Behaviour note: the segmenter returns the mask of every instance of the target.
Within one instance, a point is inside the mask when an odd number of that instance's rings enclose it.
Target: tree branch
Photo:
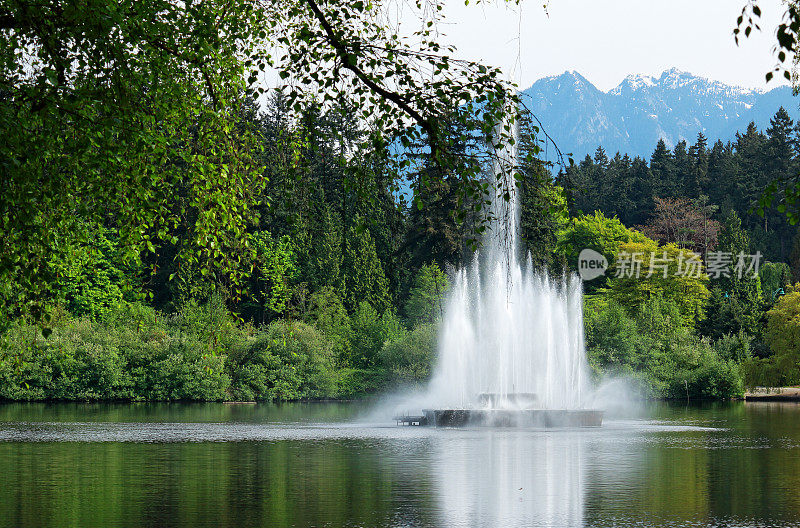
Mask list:
[[[307,0],[310,9],[324,30],[327,40],[339,56],[343,67],[351,71],[365,85],[383,98],[393,103],[415,121],[427,132],[430,140],[431,153],[437,160],[439,151],[438,132],[434,124],[415,109],[399,94],[390,90],[379,84],[362,70],[351,57],[346,45],[338,38],[329,22],[315,0]]]

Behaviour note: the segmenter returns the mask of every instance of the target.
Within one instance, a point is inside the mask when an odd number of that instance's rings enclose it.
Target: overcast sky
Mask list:
[[[654,75],[673,67],[723,82],[753,88],[770,88],[778,85],[774,80],[767,85],[763,76],[775,63],[773,52],[775,30],[785,11],[780,0],[759,0],[762,11],[762,32],[754,34],[737,48],[732,35],[736,20],[746,0],[551,0],[545,15],[541,0],[523,0],[521,6],[508,7],[503,1],[493,4],[464,6],[463,0],[446,0],[446,23],[439,28],[446,36],[443,40],[457,45],[462,56],[502,67],[524,89],[540,77],[562,73],[566,70],[577,70],[602,90],[612,89],[627,75],[633,73]]]

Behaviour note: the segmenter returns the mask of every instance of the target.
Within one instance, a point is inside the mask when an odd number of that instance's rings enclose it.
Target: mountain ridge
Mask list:
[[[794,119],[798,114],[798,105],[790,86],[779,86],[768,91],[734,86],[672,68],[656,76],[632,74],[627,76],[615,87],[607,91],[600,90],[577,71],[567,71],[561,75],[544,77],[522,92],[522,98],[526,105],[539,119],[562,152],[572,154],[576,162],[600,146],[611,154],[618,152],[648,159],[659,139],[664,139],[669,148],[683,139],[692,144],[701,131],[711,142],[732,140],[737,131],[744,131],[751,120],[763,131],[779,107],[783,105]]]

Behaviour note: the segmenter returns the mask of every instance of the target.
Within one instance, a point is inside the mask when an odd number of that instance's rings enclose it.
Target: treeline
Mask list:
[[[446,267],[460,263],[472,251],[473,227],[457,216],[465,195],[453,184],[459,175],[436,173],[436,165],[422,154],[415,170],[426,171],[426,178],[415,177],[417,202],[407,204],[399,191],[401,179],[386,145],[369,144],[367,135],[357,127],[356,111],[341,104],[323,113],[319,108],[289,109],[284,95],[277,90],[263,109],[251,102],[241,108],[237,125],[248,138],[258,138],[259,144],[247,154],[266,168],[259,184],[248,187],[247,229],[212,234],[221,245],[215,250],[197,250],[196,237],[211,236],[198,228],[202,215],[227,215],[226,209],[196,200],[188,191],[170,223],[153,226],[141,236],[150,241],[146,252],[131,259],[113,216],[98,224],[76,216],[73,229],[61,232],[44,268],[44,289],[27,310],[29,290],[11,282],[0,289],[5,314],[0,350],[0,399],[253,399],[258,400],[353,397],[394,386],[420,383],[427,378],[435,355],[435,327],[447,289]]]
[[[800,253],[792,254],[797,238],[797,228],[788,222],[781,203],[764,203],[762,196],[768,187],[792,181],[800,170],[800,122],[796,125],[782,106],[774,116],[765,132],[759,131],[753,122],[727,144],[719,140],[711,146],[701,132],[692,146],[681,140],[670,150],[662,139],[657,144],[649,160],[617,153],[612,158],[599,146],[593,157],[589,156],[567,170],[558,180],[571,199],[570,208],[571,213],[602,211],[608,216],[616,216],[628,227],[644,226],[651,220],[660,200],[681,200],[695,203],[705,217],[721,222],[731,210],[738,215],[754,249],[760,250],[769,261],[788,263],[794,257],[793,269],[798,270]],[[800,280],[800,275],[794,275],[794,281]]]
[[[436,356],[436,335],[448,286],[447,270],[468,261],[483,228],[482,190],[462,185],[462,175],[432,162],[421,144],[411,165],[396,165],[390,145],[373,143],[357,126],[356,110],[342,103],[324,111],[318,107],[289,108],[283,94],[275,92],[262,109],[250,101],[240,109],[237,125],[248,140],[248,159],[265,170],[234,186],[247,206],[231,213],[186,191],[167,223],[149,226],[147,251],[133,259],[112,213],[99,224],[75,211],[74,228],[57,233],[42,273],[47,279],[34,304],[48,309],[29,311],[16,283],[0,285],[4,316],[0,349],[0,399],[281,400],[312,398],[348,398],[427,381]],[[590,362],[597,376],[616,371],[641,379],[650,395],[662,397],[725,397],[741,394],[744,383],[784,383],[800,381],[796,366],[797,340],[788,339],[799,294],[790,292],[789,244],[794,232],[778,211],[768,207],[764,218],[752,211],[767,183],[797,168],[796,130],[782,109],[765,136],[751,127],[733,143],[706,146],[703,136],[689,149],[683,142],[670,151],[660,142],[650,162],[598,153],[554,178],[539,158],[538,130],[523,116],[518,146],[522,241],[533,265],[556,275],[577,269],[577,254],[587,247],[604,254],[613,265],[605,277],[586,283],[586,334]],[[718,251],[749,254],[758,250],[765,256],[756,277],[678,276],[673,261],[669,277],[615,277],[621,253],[665,253],[676,259]],[[465,123],[452,125],[452,146],[468,159],[474,150]],[[201,228],[229,215],[248,220],[224,232],[208,233]],[[197,221],[206,215],[218,215],[212,222]],[[413,201],[404,195],[410,179]]]
[[[575,270],[579,248],[591,248],[605,255],[612,264],[607,277],[586,283],[586,329],[589,358],[598,372],[617,371],[643,378],[656,394],[673,397],[722,397],[741,394],[744,386],[775,386],[800,383],[800,326],[796,317],[800,308],[800,273],[800,239],[797,228],[788,222],[781,205],[762,198],[767,187],[791,181],[800,170],[800,127],[795,125],[784,108],[778,110],[764,134],[751,124],[730,143],[717,142],[709,148],[702,133],[690,147],[682,140],[671,150],[660,140],[649,161],[618,154],[610,159],[602,148],[556,178],[570,199],[571,225],[559,234],[559,246]],[[620,269],[637,253],[643,258],[642,274],[637,279],[626,276]],[[693,257],[703,263],[702,273],[695,278],[680,276],[680,265]],[[650,275],[648,258],[657,262],[667,255],[670,262],[666,278],[659,267]]]

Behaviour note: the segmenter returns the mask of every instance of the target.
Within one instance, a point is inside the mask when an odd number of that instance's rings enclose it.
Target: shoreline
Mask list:
[[[744,393],[744,401],[762,401],[785,402],[800,402],[800,387],[776,387],[772,388],[766,387],[754,387]]]

